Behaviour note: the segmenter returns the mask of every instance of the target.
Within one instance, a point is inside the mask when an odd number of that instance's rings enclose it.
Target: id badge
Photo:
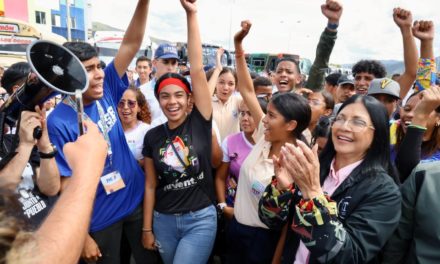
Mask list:
[[[125,184],[119,172],[117,171],[113,171],[101,177],[101,182],[105,190],[107,195],[111,194],[121,189],[125,188]]]

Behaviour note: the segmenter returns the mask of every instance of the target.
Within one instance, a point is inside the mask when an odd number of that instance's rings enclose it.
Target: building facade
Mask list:
[[[67,30],[67,11],[66,0],[0,0],[0,16],[17,19],[36,25],[41,30],[55,33],[66,38],[68,37]],[[70,8],[70,16],[71,40],[76,41],[87,41],[87,36],[88,28],[87,24],[90,24],[90,18],[86,17],[91,12],[86,12],[88,0],[68,0]]]

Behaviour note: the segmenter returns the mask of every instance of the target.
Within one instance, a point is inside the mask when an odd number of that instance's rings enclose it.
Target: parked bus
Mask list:
[[[300,59],[299,55],[280,53],[280,54],[258,53],[252,53],[250,54],[246,54],[245,57],[249,68],[257,73],[266,72],[266,73],[275,71],[276,63],[278,59],[285,58],[291,58],[299,62],[301,60]]]
[[[125,32],[121,31],[95,31],[93,39],[89,40],[90,44],[94,46],[98,52],[99,59],[108,64],[113,60],[117,53],[119,49],[123,39]],[[137,57],[144,56],[151,58],[151,52],[149,48],[149,40],[146,36],[142,45],[146,49],[140,49],[135,56],[135,58],[130,65],[129,68],[135,68],[135,60]]]
[[[31,24],[18,20],[7,18],[0,18],[0,66],[7,68],[11,65],[17,62],[26,61],[26,48],[33,41],[41,39],[51,41],[60,44],[64,43],[67,39],[54,33],[41,31]]]

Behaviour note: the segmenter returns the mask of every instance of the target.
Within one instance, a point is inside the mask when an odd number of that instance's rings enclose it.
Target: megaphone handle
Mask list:
[[[80,89],[76,89],[75,92],[75,98],[77,106],[77,114],[80,137],[82,135],[84,135],[85,131],[85,129],[83,123],[83,116],[84,110],[82,96],[82,92]]]
[[[33,138],[37,140],[39,140],[42,136],[42,130],[40,126],[38,126],[34,128],[33,133]]]

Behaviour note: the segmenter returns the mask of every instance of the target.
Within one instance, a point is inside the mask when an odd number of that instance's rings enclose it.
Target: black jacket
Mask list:
[[[301,199],[299,191],[283,193],[277,197],[272,186],[268,186],[260,202],[260,219],[271,228],[277,229],[282,228],[287,220],[289,225],[283,252],[282,263],[293,264],[301,238],[311,253],[309,263],[378,263],[377,255],[397,226],[401,215],[401,196],[398,187],[390,176],[383,170],[378,170],[367,173],[360,172],[361,163],[335,191],[331,198],[337,203],[337,215],[331,219],[325,218],[324,225],[313,225],[307,229],[312,238],[303,236],[295,232],[290,227],[296,211],[296,206]],[[321,173],[321,186],[324,182],[325,178],[328,174],[328,170]],[[321,209],[321,215],[326,214]]]

